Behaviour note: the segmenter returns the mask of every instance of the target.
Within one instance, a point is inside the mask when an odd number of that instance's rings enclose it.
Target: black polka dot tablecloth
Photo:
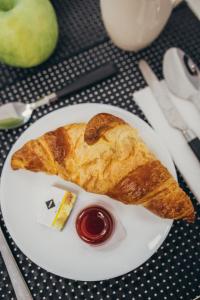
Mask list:
[[[67,105],[90,102],[111,104],[125,109],[137,115],[146,120],[142,112],[134,102],[132,96],[133,92],[145,86],[145,82],[139,72],[137,64],[140,58],[144,58],[149,62],[158,76],[162,79],[162,58],[165,51],[172,46],[180,47],[191,55],[196,62],[200,64],[200,23],[184,3],[174,11],[163,33],[151,46],[135,54],[122,51],[114,46],[107,38],[100,19],[98,0],[58,0],[53,2],[58,15],[61,32],[59,44],[55,54],[42,66],[28,70],[15,69],[0,65],[0,104],[16,100],[22,100],[27,103],[32,102],[44,95],[63,87],[81,74],[108,61],[114,61],[119,70],[118,75],[114,77],[63,100],[35,111],[30,122],[23,127],[10,131],[0,132],[0,168],[2,169],[5,159],[13,144],[26,128],[43,116],[51,111]],[[196,223],[191,224],[181,221],[176,221],[164,243],[159,249],[147,262],[137,269],[123,276],[106,281],[94,282],[82,282],[65,279],[47,272],[30,261],[17,247],[5,227],[2,215],[0,215],[1,225],[14,256],[30,289],[34,299],[91,299],[100,300],[111,299],[115,300],[128,299],[160,299],[176,299],[191,300],[200,295],[200,206],[190,191],[179,173],[179,183],[192,199],[197,213]],[[5,266],[0,256],[0,299],[15,299],[15,295],[13,290]]]

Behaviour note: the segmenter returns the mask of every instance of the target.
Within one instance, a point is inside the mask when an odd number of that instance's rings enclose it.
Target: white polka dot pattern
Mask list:
[[[200,40],[199,36],[200,24],[184,4],[180,9],[174,12],[168,25],[163,33],[152,46],[135,54],[122,51],[113,46],[111,42],[105,42],[91,49],[57,63],[47,65],[24,79],[19,80],[14,84],[6,87],[0,91],[0,103],[17,100],[28,102],[34,101],[44,95],[61,88],[81,74],[108,61],[114,61],[120,70],[117,76],[52,105],[36,110],[29,124],[12,131],[0,132],[0,169],[2,167],[8,152],[13,144],[25,129],[42,116],[55,109],[72,104],[90,102],[106,103],[122,107],[146,119],[132,99],[132,92],[145,86],[137,65],[139,59],[146,58],[160,78],[162,77],[161,68],[162,57],[165,50],[171,46],[180,46],[198,61]],[[22,254],[12,240],[5,227],[1,215],[1,224],[6,235],[11,248],[34,298],[39,300],[44,299],[90,299],[101,300],[110,299],[114,300],[129,299],[146,299],[150,300],[159,299],[179,299],[190,300],[200,294],[200,208],[179,173],[179,182],[186,192],[191,196],[197,212],[197,218],[195,223],[191,225],[181,221],[175,222],[166,240],[154,256],[139,268],[121,277],[105,281],[95,282],[81,282],[64,279],[49,273],[34,264]],[[15,299],[13,291],[4,265],[0,256],[0,299]],[[76,37],[78,41],[78,32]]]

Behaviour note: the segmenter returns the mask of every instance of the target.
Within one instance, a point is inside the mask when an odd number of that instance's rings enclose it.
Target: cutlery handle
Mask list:
[[[200,139],[197,137],[196,137],[187,143],[189,144],[189,145],[199,161],[200,161]]]
[[[17,300],[33,300],[33,299],[26,283],[19,269],[15,260],[9,247],[2,231],[0,227],[0,248],[1,254],[6,266],[10,279],[16,295]]]
[[[109,62],[87,73],[82,75],[73,82],[64,88],[59,91],[55,93],[50,93],[52,94],[48,95],[34,103],[31,104],[31,109],[35,109],[46,104],[52,103],[65,96],[66,96],[90,86],[96,83],[106,79],[116,74],[117,72],[117,68],[113,62]]]
[[[197,93],[191,96],[190,99],[192,102],[200,112],[200,92],[197,92]]]
[[[60,98],[66,96],[70,94],[78,91],[82,89],[90,86],[107,78],[116,74],[117,70],[116,66],[111,62],[109,62],[100,67],[85,74],[78,78],[73,82],[60,91],[56,92],[57,98]]]

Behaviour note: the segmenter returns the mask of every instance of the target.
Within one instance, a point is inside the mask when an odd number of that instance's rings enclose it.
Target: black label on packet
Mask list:
[[[48,209],[50,209],[54,207],[55,207],[55,203],[53,199],[51,199],[45,202]]]

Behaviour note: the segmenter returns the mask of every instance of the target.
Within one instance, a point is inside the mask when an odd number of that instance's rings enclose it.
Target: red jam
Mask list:
[[[97,206],[91,206],[86,208],[80,212],[76,220],[76,229],[78,234],[81,239],[87,243],[95,245],[100,244],[106,241],[111,235],[113,230],[114,224],[113,218],[112,217],[108,211],[104,208],[100,206],[96,205]]]

